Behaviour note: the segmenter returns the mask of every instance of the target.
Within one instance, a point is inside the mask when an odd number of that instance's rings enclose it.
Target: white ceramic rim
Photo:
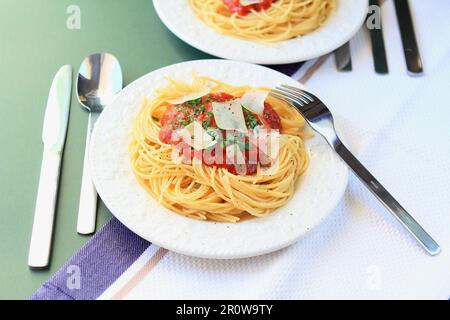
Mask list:
[[[127,86],[103,112],[99,118],[91,138],[90,153],[91,174],[99,195],[112,213],[116,217],[128,228],[143,238],[155,244],[175,252],[202,258],[229,259],[250,257],[265,254],[288,246],[304,237],[330,214],[339,202],[346,188],[348,177],[348,169],[320,136],[306,141],[311,157],[311,164],[303,177],[293,199],[287,204],[263,219],[253,219],[235,224],[218,223],[197,221],[183,217],[157,205],[155,200],[150,197],[139,184],[132,173],[127,146],[131,139],[131,122],[138,109],[139,103],[152,89],[161,85],[165,76],[182,79],[191,75],[193,70],[230,83],[274,86],[280,83],[301,86],[298,82],[278,72],[261,66],[240,62],[217,60],[197,60],[169,66],[147,74]]]

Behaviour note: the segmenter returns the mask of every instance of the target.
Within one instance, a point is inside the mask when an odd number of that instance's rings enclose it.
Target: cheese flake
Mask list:
[[[239,99],[223,102],[213,102],[212,105],[214,118],[218,127],[224,130],[235,130],[243,132],[247,132],[247,128],[241,103]]]
[[[217,143],[212,136],[207,133],[203,128],[199,122],[195,121],[182,129],[177,130],[176,133],[177,137],[182,138],[184,142],[191,146],[196,150],[203,150],[209,148]]]
[[[248,110],[259,115],[262,115],[264,111],[265,101],[266,100],[269,93],[268,91],[258,90],[248,90],[240,99],[241,104]]]

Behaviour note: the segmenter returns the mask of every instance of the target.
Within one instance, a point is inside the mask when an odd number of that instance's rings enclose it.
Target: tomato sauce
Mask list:
[[[178,146],[183,143],[181,140],[173,141],[173,134],[175,130],[181,129],[194,121],[199,122],[205,130],[214,130],[220,137],[221,144],[213,150],[203,150],[200,155],[202,162],[208,165],[225,168],[233,174],[237,174],[243,172],[250,175],[256,173],[258,164],[264,165],[266,162],[260,159],[259,152],[253,148],[247,147],[250,143],[249,137],[241,133],[235,133],[235,141],[232,142],[225,140],[230,138],[225,130],[219,129],[215,121],[212,108],[212,102],[225,102],[235,99],[235,97],[226,93],[212,93],[195,100],[189,101],[179,105],[172,105],[168,106],[160,121],[162,127],[159,134],[161,142]],[[252,129],[258,126],[268,130],[281,130],[281,121],[279,116],[269,103],[265,103],[264,110],[262,115],[257,115],[243,108],[245,120],[248,128]],[[245,158],[245,164],[241,164],[225,163],[228,161],[221,161],[227,157],[227,148],[235,144],[240,145],[241,150]],[[249,159],[257,159],[257,161],[252,161]]]
[[[223,0],[224,3],[231,12],[235,13],[235,12],[239,14],[240,16],[244,16],[248,15],[251,11],[252,10],[259,11],[268,9],[276,0],[263,0],[261,3],[244,6],[240,3],[240,0]]]

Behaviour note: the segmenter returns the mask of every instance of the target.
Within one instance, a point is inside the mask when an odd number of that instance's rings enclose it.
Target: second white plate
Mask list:
[[[195,48],[218,57],[233,60],[249,62],[260,64],[285,64],[309,60],[331,52],[350,40],[360,28],[366,18],[368,6],[365,0],[337,0],[337,9],[320,28],[305,36],[281,42],[275,46],[268,46],[250,41],[238,39],[218,34],[196,18],[187,0],[152,0],[156,11],[163,23],[178,37]]]

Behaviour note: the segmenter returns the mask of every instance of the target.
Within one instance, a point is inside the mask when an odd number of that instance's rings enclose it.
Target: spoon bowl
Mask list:
[[[77,96],[80,104],[90,112],[101,112],[105,106],[109,104],[120,90],[122,90],[123,82],[122,70],[118,61],[114,56],[108,53],[96,53],[86,58],[81,65],[78,75],[77,88]]]

